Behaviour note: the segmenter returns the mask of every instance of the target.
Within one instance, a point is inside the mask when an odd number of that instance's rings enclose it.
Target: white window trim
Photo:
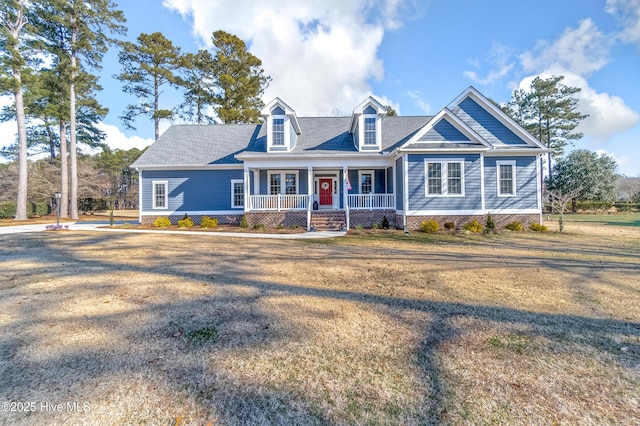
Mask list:
[[[359,127],[358,131],[359,147],[358,146],[359,151],[370,152],[376,151],[381,149],[381,142],[382,138],[381,133],[381,120],[379,115],[375,114],[362,114],[359,118]],[[375,144],[365,144],[365,118],[375,118]]]
[[[268,171],[267,176],[267,194],[271,196],[271,175],[280,175],[281,182],[280,195],[295,195],[299,194],[300,186],[299,174],[299,170],[278,170],[274,171]],[[286,194],[286,174],[296,174],[296,190],[295,194]]]
[[[496,181],[497,185],[496,190],[498,197],[516,197],[516,188],[517,190],[516,184],[517,180],[516,179],[516,160],[497,160],[496,163]],[[500,165],[508,165],[512,166],[512,183],[513,193],[509,194],[502,194],[500,187]]]
[[[285,115],[274,115],[268,117],[267,126],[267,136],[268,152],[286,152],[290,151],[291,147],[289,146],[290,136],[290,132],[289,117]],[[274,127],[273,122],[274,119],[282,119],[284,128],[284,145],[274,145],[273,130]]]
[[[377,124],[377,115],[371,114],[366,114],[364,115],[363,116],[363,146],[368,146],[370,147],[379,145],[377,135],[378,137]],[[374,121],[374,143],[372,144],[367,144],[366,141],[367,130],[366,129],[366,123],[367,119],[373,119]]]
[[[244,204],[240,206],[235,204],[235,194],[234,192],[235,184],[239,184],[237,183],[243,184],[243,203],[244,201],[244,191],[247,191],[244,187],[244,180],[242,179],[232,179],[231,182],[231,208],[235,209],[239,209],[244,208]]]
[[[362,175],[366,174],[370,174],[371,176],[371,180],[372,190],[370,194],[375,194],[375,171],[373,170],[358,170],[358,194],[364,194],[362,191]]]
[[[166,181],[152,181],[152,208],[156,210],[168,210],[168,181],[164,180]],[[165,189],[164,194],[164,206],[160,207],[156,205],[156,185],[164,185]]]
[[[438,158],[424,158],[424,173],[425,193],[425,197],[433,198],[440,197],[465,197],[465,160],[461,158],[442,159]],[[442,174],[441,178],[442,192],[441,194],[430,194],[428,191],[428,163],[440,163],[442,166]],[[461,194],[448,194],[448,163],[459,163],[461,166]]]

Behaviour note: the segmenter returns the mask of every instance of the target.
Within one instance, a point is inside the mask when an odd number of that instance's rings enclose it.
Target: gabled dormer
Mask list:
[[[289,152],[294,149],[297,140],[297,136],[301,134],[301,129],[295,111],[279,98],[275,98],[260,111],[266,125],[267,147],[267,152]]]
[[[354,109],[351,122],[350,132],[353,136],[355,147],[361,152],[377,152],[382,150],[382,118],[386,115],[387,111],[385,107],[372,97],[369,97]]]

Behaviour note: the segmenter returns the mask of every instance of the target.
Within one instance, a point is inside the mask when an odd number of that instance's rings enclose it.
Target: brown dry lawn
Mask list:
[[[377,234],[318,241],[239,240],[207,236],[78,232],[59,232],[0,236],[0,402],[35,402],[35,412],[0,412],[0,424],[559,424],[639,424],[640,415],[640,229],[567,224],[569,235],[516,233],[488,237],[473,236]],[[52,412],[41,403],[64,404],[61,412]],[[72,412],[65,404],[75,400],[84,411]]]

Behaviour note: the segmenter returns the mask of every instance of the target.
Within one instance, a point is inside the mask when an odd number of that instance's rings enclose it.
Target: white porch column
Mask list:
[[[350,228],[350,211],[348,201],[349,200],[348,193],[349,192],[348,187],[348,166],[343,164],[343,202],[345,213],[345,219],[346,223],[345,223],[347,230]]]
[[[245,166],[244,169],[244,176],[243,180],[244,184],[244,211],[245,213],[249,211],[250,211],[251,206],[250,205],[250,191],[251,193],[250,186],[250,170],[249,168]]]
[[[312,166],[308,166],[307,171],[308,176],[307,177],[308,186],[307,191],[308,198],[307,217],[307,231],[309,232],[311,229],[311,218],[313,202],[313,193],[314,189],[313,172]]]

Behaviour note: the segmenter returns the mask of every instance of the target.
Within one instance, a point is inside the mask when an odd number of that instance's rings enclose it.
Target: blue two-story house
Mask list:
[[[517,220],[526,225],[541,221],[541,157],[548,149],[471,86],[435,116],[388,116],[386,108],[371,96],[355,108],[351,117],[298,117],[294,109],[276,97],[262,110],[263,122],[259,124],[173,125],[132,165],[139,171],[140,223],[150,224],[159,216],[169,217],[174,224],[187,213],[196,223],[205,215],[226,223],[238,223],[244,214],[251,224],[298,226],[310,229],[328,221],[337,227],[370,226],[386,217],[392,227],[417,229],[423,220],[434,219],[441,223],[453,222],[457,228],[474,218],[483,223],[490,212],[498,226]]]

